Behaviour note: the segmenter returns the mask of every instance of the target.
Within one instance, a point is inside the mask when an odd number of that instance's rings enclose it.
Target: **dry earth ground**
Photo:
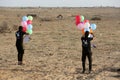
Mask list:
[[[0,80],[120,80],[120,8],[0,8],[0,27],[2,26],[6,26],[7,28],[7,32],[1,33],[0,34]],[[81,62],[81,42],[80,37],[82,36],[81,31],[80,31],[76,28],[75,21],[75,15],[84,15],[86,20],[87,19],[91,21],[89,22],[97,24],[97,28],[94,32],[95,36],[95,39],[91,42],[97,46],[97,48],[92,48],[93,56],[93,73],[89,74],[87,70],[85,74],[81,74],[82,69]],[[33,23],[33,33],[31,36],[32,40],[28,43],[24,44],[25,45],[24,64],[26,65],[18,66],[17,63],[17,53],[15,45],[15,29],[20,25],[22,16],[29,14],[35,14],[38,16],[34,18],[32,25]],[[96,20],[94,21],[90,20],[90,18],[97,16],[101,18],[101,20]],[[56,18],[59,14],[63,14],[63,19],[56,19]],[[87,62],[87,69],[88,67],[88,60]]]

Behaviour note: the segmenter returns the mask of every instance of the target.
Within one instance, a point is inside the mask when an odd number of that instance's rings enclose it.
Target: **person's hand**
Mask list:
[[[96,48],[97,48],[95,44],[91,44],[91,47]]]

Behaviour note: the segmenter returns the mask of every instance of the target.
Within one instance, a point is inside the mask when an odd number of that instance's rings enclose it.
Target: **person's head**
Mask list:
[[[88,38],[89,32],[90,31],[86,31],[85,34],[85,38]]]
[[[23,27],[21,26],[19,26],[19,31],[22,31]]]

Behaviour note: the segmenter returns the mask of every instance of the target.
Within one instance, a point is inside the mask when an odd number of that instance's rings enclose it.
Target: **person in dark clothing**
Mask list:
[[[18,59],[18,65],[22,65],[23,57],[24,52],[23,43],[23,37],[26,33],[28,36],[28,33],[22,31],[23,29],[23,27],[21,26],[19,26],[19,30],[15,33],[16,37],[16,46],[18,53],[18,57],[17,55]]]
[[[84,36],[81,37],[82,45],[82,65],[83,69],[82,73],[86,72],[85,71],[85,67],[86,57],[88,57],[89,65],[89,74],[91,72],[92,68],[92,57],[91,46],[91,42],[89,41],[93,40],[93,37],[88,37],[89,33],[89,31],[86,31]]]

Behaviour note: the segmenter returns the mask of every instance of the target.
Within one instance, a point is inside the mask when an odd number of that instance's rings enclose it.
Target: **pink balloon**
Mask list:
[[[27,26],[27,22],[26,21],[22,21],[21,24],[23,27],[26,26]]]
[[[77,28],[81,30],[84,29],[84,24],[85,23],[81,22],[77,25]]]

